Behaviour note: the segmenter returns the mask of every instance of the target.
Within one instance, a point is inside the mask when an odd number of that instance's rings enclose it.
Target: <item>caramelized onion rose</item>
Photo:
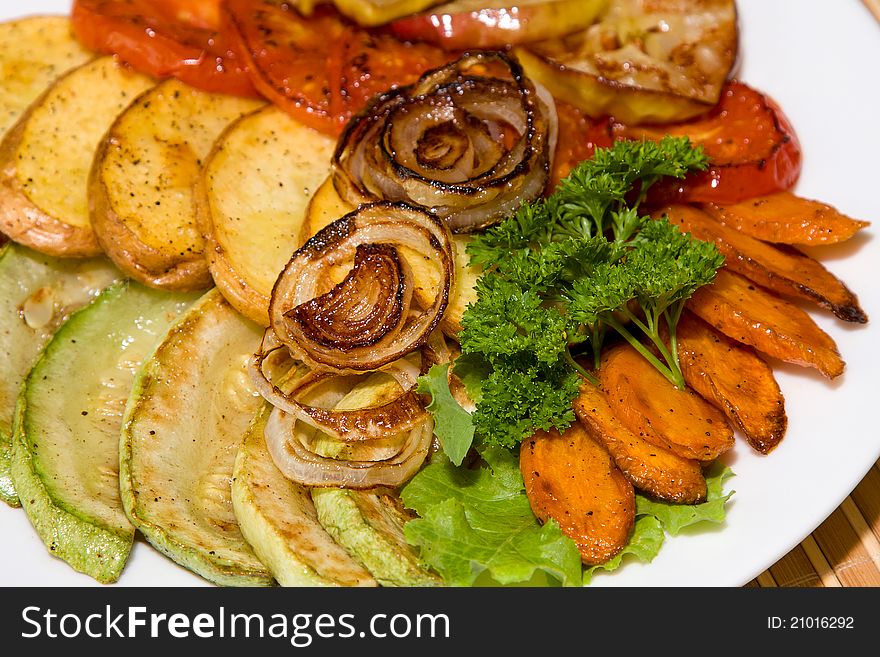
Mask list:
[[[518,62],[499,52],[468,53],[454,63],[424,74],[417,83],[382,94],[347,124],[334,153],[334,184],[341,197],[355,205],[374,200],[403,201],[425,207],[444,220],[454,233],[469,232],[490,226],[508,216],[523,202],[540,197],[546,185],[557,134],[557,120],[554,102],[548,92],[524,77]]]
[[[321,230],[293,255],[274,286],[269,310],[270,326],[278,340],[288,348],[293,357],[304,362],[316,371],[330,371],[340,374],[377,370],[420,348],[440,321],[447,305],[454,272],[454,252],[449,232],[441,220],[424,210],[400,203],[375,203],[364,205]],[[438,264],[441,276],[432,302],[424,308],[416,307],[412,297],[412,276],[397,247],[406,247]],[[331,273],[335,267],[351,260],[355,263],[343,281],[328,290]]]

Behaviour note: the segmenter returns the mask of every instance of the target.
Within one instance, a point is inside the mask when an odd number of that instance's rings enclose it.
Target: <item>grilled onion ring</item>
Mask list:
[[[352,410],[338,410],[332,409],[341,397],[330,395],[312,397],[307,404],[301,398],[327,378],[337,376],[332,373],[314,371],[304,368],[293,378],[282,377],[283,383],[276,383],[266,369],[270,357],[282,351],[284,347],[277,339],[270,326],[265,333],[259,350],[250,361],[251,378],[258,393],[275,407],[338,440],[349,442],[375,440],[410,430],[424,421],[428,415],[419,396],[412,385],[402,385],[402,394],[387,403],[377,406]],[[421,350],[422,365],[419,372],[424,374],[434,361],[427,347]],[[389,374],[396,377],[396,372],[389,370]]]
[[[334,184],[341,197],[354,205],[374,200],[403,201],[426,207],[443,219],[454,233],[469,232],[490,226],[512,213],[522,202],[537,199],[546,187],[557,134],[555,103],[549,93],[523,76],[519,63],[500,52],[470,52],[453,63],[425,74],[417,83],[382,94],[347,124],[333,157]]]
[[[285,477],[306,486],[331,487],[341,487],[361,489],[379,486],[398,487],[411,478],[422,465],[432,445],[433,423],[430,416],[410,432],[400,451],[392,458],[382,461],[364,461],[342,460],[323,457],[306,449],[297,433],[298,420],[276,407],[271,411],[265,430],[265,437],[268,450],[274,462]]]
[[[294,254],[274,286],[269,311],[271,328],[293,357],[304,362],[315,370],[344,374],[377,370],[420,348],[440,321],[447,305],[454,272],[454,253],[449,231],[438,218],[423,210],[401,203],[376,203],[364,205],[321,230]],[[412,307],[412,280],[394,245],[408,248],[437,262],[441,275],[432,304],[423,310]],[[343,282],[325,292],[332,268],[353,258],[355,264]]]

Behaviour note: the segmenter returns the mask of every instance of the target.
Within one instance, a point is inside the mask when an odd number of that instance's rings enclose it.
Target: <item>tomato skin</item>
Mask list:
[[[786,116],[772,99],[740,82],[730,81],[724,88],[718,105],[703,117],[683,123],[664,126],[625,126],[618,124],[612,128],[616,138],[637,138],[658,139],[665,134],[690,136],[692,142],[703,146],[712,163],[707,171],[690,175],[683,181],[674,180],[658,184],[649,195],[651,201],[659,203],[684,202],[703,202],[730,203],[789,189],[795,184],[801,171],[802,153],[798,138]]]
[[[217,32],[219,0],[210,0],[203,3],[188,3],[183,0],[75,0],[71,14],[73,28],[79,40],[88,48],[102,53],[115,55],[137,70],[158,78],[175,77],[195,88],[210,92],[247,96],[257,95],[248,75],[229,46],[225,35]]]
[[[364,108],[374,96],[395,87],[413,83],[426,71],[443,65],[456,56],[428,44],[411,44],[402,42],[390,34],[360,27],[343,17],[330,6],[318,6],[310,17],[305,17],[289,4],[276,0],[227,0],[221,7],[222,26],[234,42],[234,47],[249,71],[254,85],[265,97],[304,123],[326,134],[337,136],[351,117]]]
[[[556,101],[556,106],[558,121],[558,137],[547,192],[552,192],[563,178],[581,161],[591,158],[596,148],[611,146],[613,142],[609,119],[600,120],[592,119],[573,105],[560,101]]]

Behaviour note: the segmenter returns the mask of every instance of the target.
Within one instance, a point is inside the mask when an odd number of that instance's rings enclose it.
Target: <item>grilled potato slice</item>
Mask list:
[[[236,517],[243,534],[259,557],[267,566],[277,581],[284,586],[377,586],[371,574],[330,536],[320,523],[308,489],[285,478],[275,465],[266,447],[263,431],[269,414],[267,403],[250,426],[236,458],[232,487],[233,503]]]
[[[731,0],[613,0],[598,22],[585,30],[562,38],[521,47],[515,50],[528,76],[548,88],[556,98],[569,102],[594,117],[610,115],[626,123],[658,123],[679,121],[705,112],[718,102],[722,85],[729,75],[736,58],[738,39],[735,2]]]
[[[196,224],[192,187],[215,140],[232,121],[260,106],[261,101],[199,91],[171,78],[140,95],[113,123],[96,152],[89,179],[89,200],[91,224],[105,253],[129,276],[149,286],[167,289],[192,290],[209,288],[212,283],[204,253],[204,242]]]
[[[520,450],[520,463],[527,495],[534,514],[544,523],[550,518],[557,522],[564,533],[576,542],[583,562],[589,566],[605,563],[621,551],[628,541],[635,519],[635,497],[633,487],[616,466],[605,447],[591,437],[581,424],[576,422],[563,433],[539,431],[523,443]]]
[[[197,181],[195,195],[199,225],[205,240],[210,272],[217,286],[233,307],[250,319],[264,326],[268,325],[269,298],[276,279],[298,246],[309,200],[330,172],[330,160],[335,144],[334,140],[298,122],[279,109],[270,106],[246,115],[231,124],[216,142]]]
[[[37,99],[54,80],[66,71],[84,63],[95,55],[81,46],[72,33],[69,18],[61,16],[33,16],[0,24],[0,137],[20,118],[30,104]]]
[[[60,259],[35,252],[14,243],[8,243],[0,249],[0,499],[16,507],[19,503],[10,474],[12,422],[20,385],[39,356],[42,349],[72,312],[92,301],[102,290],[121,277],[121,273],[106,258],[72,259]]]
[[[76,68],[61,77],[34,102],[5,136],[0,147],[0,230],[16,241],[49,255],[64,256],[88,256],[100,254],[101,249],[90,223],[87,198],[88,178],[93,156],[101,139],[115,118],[141,93],[155,83],[153,79],[120,66],[112,57],[101,57]]]
[[[125,280],[108,287],[95,301],[73,315],[54,336],[25,380],[16,410],[12,469],[13,481],[29,519],[52,554],[103,583],[117,580],[126,562],[135,533],[123,510],[119,488],[119,437],[126,400],[138,367],[176,316],[192,302],[192,296],[161,293]]]
[[[235,457],[244,433],[263,402],[255,391],[246,370],[248,359],[259,343],[261,330],[235,312],[215,289],[207,293],[175,324],[138,373],[128,402],[121,434],[119,486],[126,515],[152,545],[172,559],[214,583],[239,586],[269,586],[274,582],[267,568],[260,562],[242,535],[234,515],[231,487]]]

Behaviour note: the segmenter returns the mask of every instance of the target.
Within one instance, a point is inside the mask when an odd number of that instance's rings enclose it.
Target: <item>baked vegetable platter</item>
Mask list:
[[[0,352],[0,547],[5,585],[447,586],[528,585],[602,586],[742,586],[784,555],[833,511],[880,456],[875,413],[880,365],[876,323],[880,255],[873,225],[880,213],[876,188],[878,27],[856,0],[825,7],[817,2],[581,0],[181,1],[38,1],[0,8]]]

